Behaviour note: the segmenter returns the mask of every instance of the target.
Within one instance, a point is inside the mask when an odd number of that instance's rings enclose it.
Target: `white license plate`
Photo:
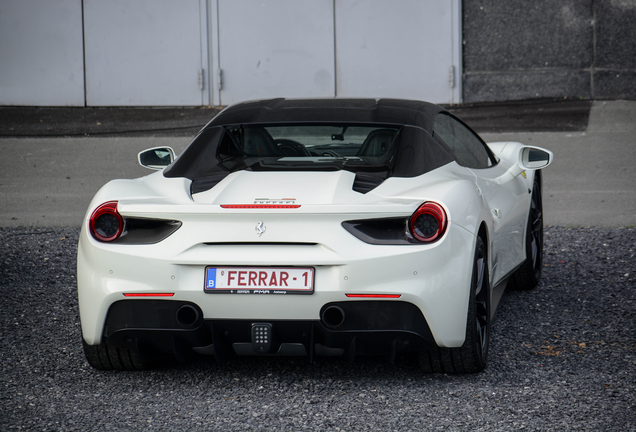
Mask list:
[[[314,268],[282,267],[216,267],[210,266],[205,269],[205,281],[204,290],[208,293],[255,294],[312,294],[314,289]]]

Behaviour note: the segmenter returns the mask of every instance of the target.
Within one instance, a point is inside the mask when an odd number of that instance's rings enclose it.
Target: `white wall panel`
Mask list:
[[[335,88],[334,65],[334,53],[333,0],[280,0],[267,2],[259,0],[217,0],[216,11],[218,66],[221,70],[221,82],[220,99],[214,102],[226,105],[244,100],[277,97],[333,97]]]
[[[459,94],[456,87],[461,79],[461,66],[458,54],[461,31],[458,27],[460,12],[458,0],[403,0],[397,1],[375,0],[356,1],[348,0],[336,0],[336,53],[337,97],[388,97],[426,100],[439,103],[458,102]],[[455,87],[450,87],[451,66],[455,67]]]
[[[200,83],[201,69],[207,69],[207,59],[206,44],[201,41],[207,39],[207,29],[201,29],[206,20],[201,20],[202,8],[207,2],[198,0],[84,0],[84,16],[86,68],[86,103],[91,106],[176,106],[201,105],[206,102]],[[204,82],[207,71],[203,71]]]
[[[0,0],[0,105],[30,105],[149,106],[226,105],[243,100],[277,97],[392,97],[422,99],[443,103],[461,103],[461,0],[279,0],[267,2],[260,0]]]
[[[82,32],[82,0],[0,0],[0,105],[39,106],[84,106],[84,74]]]

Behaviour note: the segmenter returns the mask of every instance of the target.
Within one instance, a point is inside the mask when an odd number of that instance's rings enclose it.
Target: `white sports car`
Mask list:
[[[97,369],[142,369],[168,354],[181,361],[206,354],[222,361],[241,355],[342,356],[348,359],[365,354],[417,353],[421,367],[428,372],[456,373],[481,371],[486,365],[492,319],[506,284],[527,290],[537,285],[541,272],[543,230],[540,169],[549,165],[554,155],[546,150],[511,142],[485,144],[477,134],[443,108],[426,102],[399,100],[297,100],[276,99],[238,104],[227,108],[209,122],[177,159],[171,148],[155,148],[139,153],[140,164],[160,171],[139,179],[110,181],[95,195],[85,216],[78,248],[78,292],[84,347],[88,362]]]

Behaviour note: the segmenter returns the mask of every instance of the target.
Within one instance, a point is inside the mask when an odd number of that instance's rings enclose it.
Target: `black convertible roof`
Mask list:
[[[445,110],[440,106],[427,102],[411,100],[391,99],[292,99],[279,98],[273,99],[245,102],[230,106],[217,115],[207,126],[258,123],[317,122],[378,123],[415,126],[431,131],[434,118],[437,113]]]
[[[230,106],[213,118],[173,164],[166,168],[162,174],[166,177],[183,177],[191,179],[191,194],[210,190],[231,172],[242,170],[260,171],[271,170],[323,170],[344,169],[356,173],[356,179],[352,188],[358,192],[365,193],[373,189],[389,177],[415,177],[452,162],[454,157],[451,151],[444,143],[432,137],[432,127],[436,114],[445,111],[442,107],[427,102],[395,99],[278,99],[245,102]],[[227,159],[218,156],[219,147],[225,136],[231,136],[227,126],[286,124],[291,123],[362,124],[401,126],[398,139],[396,156],[391,162],[380,165],[367,165],[345,164],[341,167],[305,164],[287,167],[270,163],[264,158],[240,156]]]

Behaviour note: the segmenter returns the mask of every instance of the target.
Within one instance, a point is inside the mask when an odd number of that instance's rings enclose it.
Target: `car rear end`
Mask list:
[[[466,290],[470,276],[470,258],[460,251],[471,250],[475,236],[449,219],[441,237],[429,243],[415,241],[398,244],[372,244],[367,237],[373,230],[356,235],[345,228],[352,220],[361,231],[361,221],[373,221],[374,227],[386,219],[387,231],[398,229],[405,239],[409,220],[423,203],[415,198],[398,204],[375,203],[361,204],[303,204],[298,207],[244,208],[234,202],[225,208],[215,204],[183,206],[177,213],[172,206],[121,201],[116,207],[123,218],[179,221],[181,225],[173,234],[155,244],[116,244],[103,242],[93,236],[88,221],[82,231],[78,256],[78,282],[83,334],[88,345],[106,344],[144,352],[149,356],[157,352],[174,353],[180,359],[195,353],[213,355],[220,359],[236,355],[321,355],[394,354],[401,351],[419,351],[430,345],[459,346],[464,338],[467,301]]]
[[[454,164],[452,156],[421,127],[382,122],[376,124],[335,122],[208,125],[174,163],[161,172],[143,179],[111,182],[97,194],[87,213],[78,249],[78,286],[83,337],[87,346],[115,347],[148,359],[159,353],[170,353],[182,360],[196,354],[214,355],[219,361],[237,355],[329,355],[388,354],[422,350],[429,346],[459,347],[464,341],[475,238],[474,207],[463,193],[475,194],[474,184],[444,170]],[[275,115],[270,107],[252,118]],[[334,116],[332,111],[319,111],[321,116]],[[358,107],[348,115],[361,116]],[[399,110],[386,116],[394,121]],[[282,117],[293,111],[279,110]],[[378,111],[369,115],[380,120]]]

